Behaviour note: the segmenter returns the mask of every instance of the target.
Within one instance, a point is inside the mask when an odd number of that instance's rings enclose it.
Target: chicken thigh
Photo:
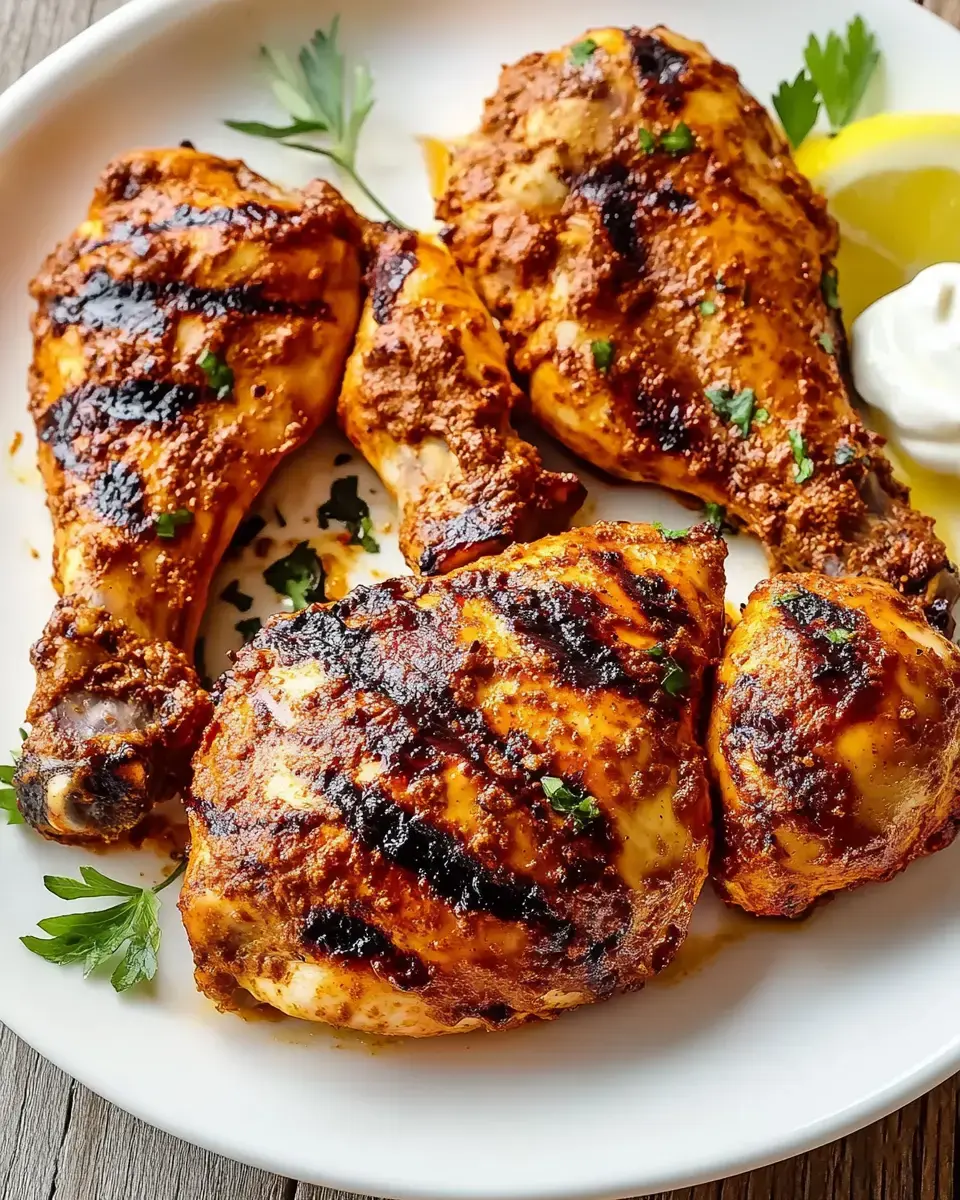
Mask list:
[[[14,780],[22,813],[43,834],[65,840],[115,838],[185,781],[190,755],[211,708],[190,663],[212,573],[246,510],[282,457],[303,443],[331,411],[359,313],[361,232],[353,212],[327,184],[289,194],[244,167],[185,148],[127,154],[106,168],[85,223],[49,257],[33,285],[35,353],[31,375],[31,403],[54,531],[54,581],[62,597],[32,655],[38,684],[27,715],[32,725]]]
[[[511,1026],[637,987],[666,964],[682,939],[706,874],[711,840],[709,802],[698,738],[705,670],[718,659],[723,623],[723,544],[706,525],[675,541],[650,526],[601,524],[518,546],[442,577],[399,579],[357,590],[339,602],[276,617],[238,654],[196,757],[190,811],[191,853],[180,906],[196,960],[198,986],[223,1009],[259,1001],[294,1016],[380,1033],[418,1036]]]
[[[538,451],[519,437],[510,426],[510,416],[521,398],[508,370],[506,351],[494,323],[446,249],[432,238],[388,227],[379,234],[368,274],[369,293],[339,403],[340,419],[348,436],[376,469],[400,506],[399,546],[412,570],[425,574],[442,573],[511,544],[564,529],[586,494],[576,475],[544,471]]]
[[[887,585],[873,580],[831,580],[819,575],[785,575],[758,586],[730,638],[720,668],[709,733],[709,760],[719,791],[717,878],[725,897],[755,914],[801,916],[820,896],[867,882],[887,879],[917,858],[951,842],[960,816],[960,650],[928,626],[918,608]]]
[[[931,602],[931,615],[945,627],[958,589],[932,521],[910,508],[907,490],[894,478],[878,436],[867,430],[851,404],[847,352],[836,300],[837,229],[822,200],[795,168],[786,142],[761,105],[740,86],[737,74],[696,43],[661,28],[596,29],[562,50],[528,56],[504,70],[478,131],[454,147],[445,191],[437,204],[449,244],[505,333],[517,370],[527,377],[534,414],[551,433],[592,464],[623,478],[658,483],[719,504],[764,541],[775,568],[875,576]]]

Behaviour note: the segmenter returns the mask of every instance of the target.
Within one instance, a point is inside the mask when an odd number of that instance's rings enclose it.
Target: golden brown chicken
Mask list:
[[[181,785],[209,706],[190,661],[212,573],[249,505],[281,458],[304,441],[331,411],[359,313],[361,232],[353,213],[330,187],[316,183],[300,194],[281,191],[237,162],[228,162],[184,148],[125,155],[106,168],[86,220],[50,257],[33,284],[35,353],[31,376],[31,402],[55,535],[54,580],[62,598],[32,656],[39,680],[27,717],[32,726],[15,779],[21,811],[44,834],[66,840],[115,837],[136,823],[152,804]]]
[[[836,224],[794,165],[785,141],[760,104],[740,87],[737,74],[697,44],[660,27],[649,30],[596,29],[560,51],[530,55],[504,70],[479,130],[454,149],[446,191],[437,206],[450,245],[506,334],[516,368],[528,377],[533,413],[550,432],[591,463],[623,478],[655,482],[721,505],[763,540],[776,567],[875,576],[936,603],[931,615],[945,625],[957,585],[929,519],[912,510],[881,449],[883,440],[866,429],[851,405],[845,340],[836,305]]]
[[[190,812],[192,848],[181,904],[202,990],[223,1009],[259,1000],[295,1016],[382,1033],[417,1036],[515,1025],[636,987],[667,963],[682,939],[707,870],[711,837],[709,803],[698,737],[705,669],[718,658],[722,630],[723,544],[704,526],[677,542],[644,525],[601,524],[519,546],[440,578],[392,580],[268,624],[225,676],[215,714],[196,757]]]
[[[709,732],[709,760],[720,794],[716,877],[726,898],[760,915],[799,916],[824,894],[890,877],[921,856],[951,842],[960,812],[960,650],[929,627],[918,607],[884,584],[870,580],[833,580],[813,574],[784,576],[760,584],[726,645]]]
[[[425,574],[442,573],[512,544],[564,529],[585,496],[577,476],[544,471],[538,452],[513,432],[509,417],[521,397],[509,374],[505,349],[493,321],[445,248],[430,237],[387,227],[379,237],[368,274],[369,293],[354,349],[347,368],[338,410],[345,430],[397,499],[401,516],[399,546],[412,570]]]

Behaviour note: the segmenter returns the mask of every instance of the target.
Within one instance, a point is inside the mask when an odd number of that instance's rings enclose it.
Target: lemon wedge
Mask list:
[[[810,137],[794,154],[799,168],[825,195],[841,229],[841,246],[837,261],[842,312],[847,326],[873,301],[907,282],[922,269],[941,261],[960,261],[960,114],[886,113],[855,122],[833,137]]]

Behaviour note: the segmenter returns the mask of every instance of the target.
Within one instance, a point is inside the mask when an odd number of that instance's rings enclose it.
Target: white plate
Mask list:
[[[24,829],[0,829],[0,1018],[57,1064],[109,1099],[176,1135],[265,1168],[346,1189],[403,1197],[593,1197],[665,1189],[737,1172],[823,1143],[896,1108],[960,1067],[960,846],[914,866],[895,882],[841,898],[796,929],[733,920],[708,896],[698,911],[698,925],[723,924],[719,937],[698,933],[684,954],[704,959],[686,978],[516,1033],[377,1047],[321,1029],[220,1017],[193,990],[186,944],[170,897],[159,980],[152,992],[116,997],[105,981],[49,965],[23,951],[15,939],[61,905],[40,886],[43,871],[69,872],[90,856],[45,844]],[[26,655],[53,601],[48,579],[49,532],[24,414],[28,337],[26,283],[43,255],[82,215],[98,171],[110,156],[130,146],[191,140],[297,183],[317,162],[226,131],[219,117],[276,117],[256,64],[261,40],[295,45],[336,10],[336,0],[143,0],[131,4],[47,60],[0,99],[0,328],[2,332],[0,446],[22,429],[26,445],[0,472],[0,560],[9,582],[0,595],[6,666],[0,701],[0,730],[12,740],[33,682]],[[372,62],[380,100],[364,140],[364,168],[397,210],[425,222],[430,210],[415,134],[456,134],[471,126],[502,62],[562,42],[591,24],[669,22],[739,67],[748,86],[765,99],[781,78],[795,75],[806,34],[838,27],[857,10],[865,13],[885,50],[886,104],[893,108],[960,109],[960,36],[906,0],[817,0],[774,6],[767,0],[523,0],[343,0],[345,42]],[[331,460],[343,443],[329,430],[273,485],[296,534],[328,491]],[[595,515],[687,521],[674,501],[653,489],[603,486],[585,471]],[[738,600],[764,569],[758,547],[743,536],[731,546],[731,596]],[[99,863],[112,873],[157,878],[158,862],[145,855]],[[234,610],[212,617],[210,666],[231,644]],[[946,497],[927,495],[958,533],[960,505]],[[359,569],[395,567],[396,552],[356,560]],[[380,494],[378,522],[390,511]]]

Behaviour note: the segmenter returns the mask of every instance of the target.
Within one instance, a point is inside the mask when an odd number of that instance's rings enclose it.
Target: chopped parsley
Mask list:
[[[224,400],[232,395],[234,383],[234,375],[232,370],[225,360],[209,349],[205,349],[198,358],[197,362],[204,374],[208,385],[215,394],[217,400]]]
[[[828,306],[833,309],[839,309],[840,305],[838,290],[838,277],[835,271],[823,272],[821,279],[821,290],[824,300]]]
[[[655,137],[645,128],[641,127],[638,131],[638,140],[643,151],[647,154],[652,154],[656,150],[657,142]]]
[[[724,506],[714,502],[708,502],[704,505],[703,516],[704,523],[711,525],[718,533],[730,528],[726,521],[727,514]]]
[[[794,429],[788,429],[787,436],[793,455],[796,466],[794,474],[794,481],[798,484],[802,484],[811,478],[814,473],[814,463],[808,455],[805,440],[800,432]]]
[[[615,347],[612,341],[602,339],[591,341],[591,351],[594,364],[598,370],[604,373],[608,372],[614,360]]]
[[[221,599],[231,604],[242,612],[247,612],[252,606],[253,602],[253,598],[240,590],[238,580],[235,579],[230,581],[220,594]]]
[[[834,454],[834,463],[841,466],[846,465],[854,461],[857,457],[857,453],[854,447],[848,443],[844,442],[838,445]]]
[[[243,619],[235,624],[236,631],[242,635],[245,644],[253,639],[262,627],[261,619],[256,616]]]
[[[660,522],[653,522],[653,526],[666,540],[678,541],[684,539],[689,532],[689,528],[677,529],[668,529]]]
[[[273,510],[276,521],[281,528],[285,528],[288,522],[279,507],[275,505]]]
[[[333,467],[339,467],[345,465],[351,461],[352,455],[347,452],[340,452],[333,458]]]
[[[265,529],[267,522],[260,514],[253,514],[241,521],[230,543],[229,550],[234,554],[238,553],[252,543],[257,536]]]
[[[595,52],[599,47],[598,43],[592,38],[587,38],[571,46],[569,50],[569,60],[575,67],[582,68],[591,59]]]
[[[592,822],[600,817],[601,811],[597,800],[580,786],[566,783],[562,778],[546,776],[541,779],[541,786],[554,811],[561,815],[572,819],[576,833],[580,833]]]
[[[835,347],[833,339],[829,332],[823,331],[818,338],[818,343],[827,354],[833,355],[835,351]]]
[[[660,135],[659,144],[662,149],[678,157],[688,153],[694,149],[696,145],[695,137],[687,124],[681,121],[672,129]]]
[[[847,628],[834,628],[826,631],[825,636],[832,644],[844,644],[853,640],[855,636],[855,632]]]
[[[794,589],[781,593],[774,597],[772,602],[774,606],[783,606],[800,598],[804,594],[798,589]]]
[[[735,393],[728,385],[707,390],[705,394],[712,404],[715,410],[720,416],[739,429],[743,438],[749,438],[752,423],[755,419],[761,423],[767,420],[769,415],[765,409],[757,407],[755,392],[749,387]]]
[[[669,695],[676,697],[689,686],[689,675],[685,668],[672,656],[667,654],[663,644],[658,643],[647,651],[649,657],[660,663],[664,669],[659,683]]]
[[[277,560],[264,570],[263,577],[267,584],[279,594],[289,597],[296,612],[315,602],[325,600],[325,572],[321,561],[309,543],[304,541],[299,543],[290,554]]]
[[[330,497],[317,511],[317,520],[321,529],[326,529],[331,519],[343,523],[351,535],[349,544],[359,544],[369,553],[378,553],[380,548],[372,532],[372,521],[367,503],[358,495],[358,476],[350,475],[333,480]]]
[[[175,538],[179,527],[192,524],[194,517],[192,512],[184,507],[170,512],[162,513],[157,516],[155,526],[156,535],[160,538],[169,540]]]
[[[699,309],[701,314],[705,316],[710,316],[715,314],[717,310],[717,306],[714,301],[707,299],[700,302]]]

